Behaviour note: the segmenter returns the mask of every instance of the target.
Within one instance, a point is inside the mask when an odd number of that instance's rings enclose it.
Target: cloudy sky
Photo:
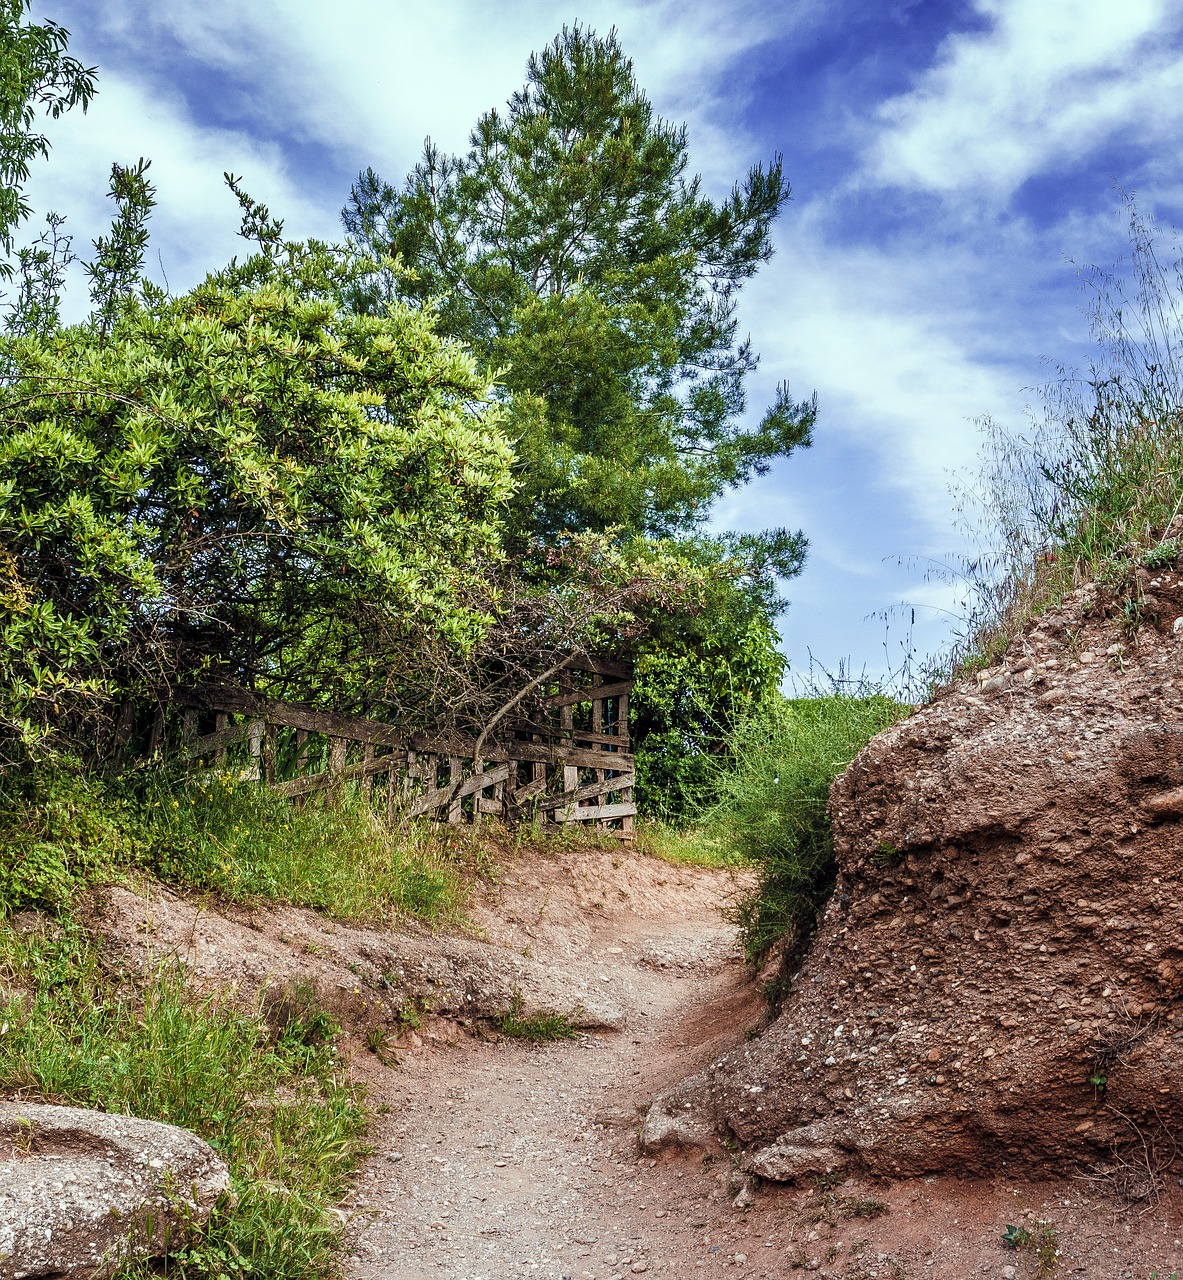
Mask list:
[[[659,113],[689,125],[693,163],[718,195],[753,164],[783,152],[795,199],[777,226],[777,255],[748,288],[741,317],[763,359],[751,401],[756,416],[784,378],[800,396],[817,390],[821,410],[815,446],[719,504],[719,528],[802,527],[812,540],[807,571],[790,585],[783,644],[794,666],[849,664],[875,672],[897,665],[915,613],[915,646],[935,646],[948,629],[951,592],[927,571],[961,550],[949,480],[972,469],[983,415],[1020,428],[1052,361],[1088,361],[1078,264],[1114,262],[1125,251],[1120,194],[1130,191],[1165,224],[1179,225],[1183,201],[1178,159],[1183,138],[1183,5],[1165,0],[778,0],[593,0],[571,7],[528,0],[69,0],[37,1],[33,10],[70,28],[74,54],[99,68],[100,92],[90,111],[51,125],[54,155],[31,185],[36,207],[64,212],[80,244],[99,232],[110,214],[104,195],[110,162],[149,157],[160,194],[153,241],[154,273],[178,291],[238,252],[236,207],[220,178],[229,169],[286,220],[289,234],[339,237],[339,212],[357,170],[369,164],[394,181],[412,166],[427,134],[447,150],[463,150],[472,121],[522,84],[526,56],[576,19],[603,31],[614,25]]]

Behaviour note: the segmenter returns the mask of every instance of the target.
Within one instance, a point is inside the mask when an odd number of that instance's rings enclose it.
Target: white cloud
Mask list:
[[[88,242],[106,230],[115,208],[106,195],[111,162],[133,163],[142,155],[152,161],[149,176],[158,188],[158,205],[152,221],[148,267],[150,276],[165,275],[174,290],[183,290],[236,255],[242,256],[250,249],[237,236],[240,211],[221,179],[224,171],[250,175],[246,187],[285,219],[291,236],[332,236],[337,228],[334,215],[308,202],[287,170],[278,147],[240,132],[195,127],[181,101],[110,72],[103,79],[102,90],[85,116],[77,111],[46,127],[53,145],[49,162],[38,166],[28,190],[37,211],[55,210],[67,216],[67,229],[75,236],[75,250],[87,257]],[[84,290],[74,289],[70,306],[75,315],[84,310]]]
[[[478,114],[502,103],[523,81],[527,54],[548,44],[567,17],[544,0],[520,0],[491,8],[478,0],[429,5],[363,0],[338,0],[331,8],[319,0],[220,0],[162,5],[144,0],[116,0],[85,20],[100,25],[106,37],[150,53],[162,40],[177,41],[189,57],[267,90],[245,104],[257,128],[274,136],[320,143],[396,177],[414,160],[427,134],[447,150],[462,150]],[[720,116],[734,118],[742,105],[735,82],[720,83],[728,66],[754,45],[822,11],[818,0],[800,4],[793,18],[750,0],[724,7],[706,0],[695,3],[591,0],[578,9],[579,20],[603,33],[617,25],[626,52],[635,59],[640,82],[667,114],[691,120],[695,162],[711,178],[734,179],[736,137]]]
[[[873,144],[868,167],[877,181],[945,192],[972,190],[1004,199],[1033,174],[1066,169],[1119,135],[1130,135],[1145,145],[1176,138],[1183,123],[1183,58],[1168,38],[1179,30],[1179,7],[1164,0],[1074,0],[977,0],[976,9],[992,22],[989,30],[948,36],[934,64],[923,72],[910,92],[881,104],[878,115],[885,125]]]

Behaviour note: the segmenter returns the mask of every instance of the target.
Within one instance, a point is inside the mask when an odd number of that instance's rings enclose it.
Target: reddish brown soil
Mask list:
[[[645,1128],[652,1147],[687,1124],[728,1133],[743,1149],[746,1169],[787,1183],[837,1170],[848,1176],[955,1175],[1089,1178],[1123,1190],[1147,1206],[1183,1175],[1183,565],[1130,582],[1145,621],[1132,633],[1121,598],[1084,590],[1013,645],[1003,664],[960,684],[874,740],[835,783],[830,800],[839,875],[825,918],[775,1022],[757,1041],[738,1047],[662,1100]]]
[[[746,1192],[738,1152],[671,1149],[645,1158],[637,1146],[637,1129],[652,1096],[703,1067],[761,1025],[764,1005],[719,912],[738,887],[723,873],[677,869],[631,854],[594,853],[579,862],[531,856],[509,866],[496,897],[481,912],[491,946],[529,946],[534,959],[570,969],[625,1011],[625,1027],[540,1046],[480,1039],[441,1021],[403,1039],[396,1066],[385,1067],[358,1042],[352,1060],[380,1111],[373,1133],[375,1153],[342,1210],[349,1216],[347,1275],[351,1280],[518,1280],[603,1280],[647,1273],[682,1277],[725,1272],[736,1277],[931,1277],[938,1280],[1035,1275],[1034,1251],[1006,1249],[1002,1236],[1010,1224],[1038,1233],[1045,1220],[1061,1253],[1054,1274],[1101,1280],[1168,1275],[1183,1264],[1183,1193],[1172,1178],[1156,1203],[1132,1208],[1088,1182],[988,1179],[836,1180],[793,1188],[763,1181]]]

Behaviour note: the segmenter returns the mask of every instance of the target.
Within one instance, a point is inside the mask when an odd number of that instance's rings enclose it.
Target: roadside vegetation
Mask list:
[[[66,912],[16,928],[0,928],[0,976],[5,994],[0,1000],[0,1089],[49,1102],[132,1114],[188,1127],[209,1142],[231,1166],[236,1203],[220,1205],[205,1232],[172,1257],[163,1274],[176,1277],[232,1277],[253,1280],[312,1280],[332,1271],[337,1224],[328,1210],[345,1191],[351,1172],[365,1151],[363,1098],[347,1080],[332,1044],[332,1027],[305,1018],[274,1029],[257,1010],[239,1008],[228,998],[195,996],[180,970],[163,968],[152,974],[123,974],[108,965],[91,939]],[[149,1274],[133,1266],[124,1275]]]
[[[835,866],[827,804],[831,782],[871,738],[907,713],[909,707],[878,691],[817,691],[813,696],[782,699],[767,710],[740,723],[731,739],[718,786],[718,802],[705,816],[706,831],[758,871],[758,887],[736,908],[745,952],[750,963],[759,963],[775,945],[796,953],[809,941],[820,910],[833,888]]]
[[[1183,512],[1183,245],[1142,215],[1132,199],[1126,202],[1130,249],[1126,260],[1107,270],[1093,268],[1083,275],[1094,347],[1087,369],[1061,368],[1042,392],[1043,411],[1017,432],[986,420],[979,471],[958,487],[965,531],[980,550],[962,563],[956,582],[960,589],[962,624],[953,646],[920,673],[932,689],[953,676],[995,663],[1016,635],[1075,588],[1091,582],[1121,598],[1131,629],[1150,619],[1135,571],[1171,565],[1183,551],[1183,532],[1174,523]]]
[[[316,909],[336,918],[376,923],[407,916],[431,925],[460,919],[470,837],[423,822],[391,828],[376,818],[356,788],[327,800],[317,797],[297,807],[255,783],[217,774],[188,779],[160,769],[106,776],[58,761],[16,778],[0,789],[0,912],[32,907],[55,910],[67,907],[74,892],[90,883],[138,873],[150,875],[177,889],[216,894],[232,902],[273,901]]]

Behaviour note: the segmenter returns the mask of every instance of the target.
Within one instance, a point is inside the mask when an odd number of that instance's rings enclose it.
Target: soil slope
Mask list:
[[[656,1146],[672,1119],[690,1114],[742,1144],[747,1168],[766,1178],[789,1181],[832,1170],[893,1176],[942,1173],[1079,1176],[1149,1204],[1183,1173],[1183,595],[1181,573],[1171,570],[1130,583],[1145,624],[1134,635],[1122,622],[1131,608],[1120,599],[1083,591],[1010,649],[1005,664],[961,685],[870,743],[830,794],[840,878],[816,940],[775,1023],[757,1041],[737,1048],[665,1098],[652,1114],[646,1137]]]

